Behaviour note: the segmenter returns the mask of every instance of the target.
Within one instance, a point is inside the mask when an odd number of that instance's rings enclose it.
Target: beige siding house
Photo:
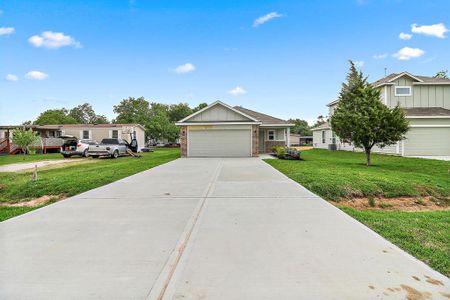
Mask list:
[[[396,74],[391,74],[371,84],[380,89],[381,101],[389,107],[401,106],[410,124],[410,128],[404,139],[393,145],[382,148],[374,147],[374,152],[407,156],[450,156],[450,79],[413,75],[407,72]],[[338,150],[361,151],[361,149],[356,148],[351,144],[341,142],[338,137],[333,135],[329,122],[313,129],[313,147],[327,149],[334,146]],[[330,117],[338,105],[338,99],[328,104]]]
[[[238,106],[232,107],[220,101],[216,101],[203,109],[181,120],[176,124],[180,126],[180,136],[181,152],[183,157],[243,157],[256,156],[260,153],[270,152],[273,145],[289,145],[290,129],[293,125],[283,120]]]

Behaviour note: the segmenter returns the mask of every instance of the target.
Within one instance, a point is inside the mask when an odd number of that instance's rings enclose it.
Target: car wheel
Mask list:
[[[89,156],[88,151],[88,149],[86,149],[83,151],[83,155],[81,156],[85,157],[88,157]]]
[[[112,158],[118,158],[119,154],[120,153],[116,150],[115,150],[112,155]]]

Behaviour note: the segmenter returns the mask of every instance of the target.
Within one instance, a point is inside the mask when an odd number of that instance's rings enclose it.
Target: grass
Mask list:
[[[426,263],[436,270],[449,277],[450,277],[450,212],[444,211],[408,212],[384,211],[362,211],[346,207],[339,207],[345,212],[366,225],[387,239],[412,255]]]
[[[9,164],[18,163],[30,162],[46,160],[63,159],[64,159],[62,155],[59,153],[51,153],[47,154],[37,154],[23,155],[19,154],[15,155],[8,155],[0,156],[0,166]]]
[[[7,202],[11,203],[18,202],[46,195],[61,195],[72,196],[103,185],[168,162],[178,158],[180,155],[179,149],[159,149],[152,153],[143,153],[143,158],[123,157],[116,159],[99,159],[96,163],[72,165],[51,169],[44,169],[38,173],[38,181],[32,182],[30,172],[0,173],[0,202]],[[0,207],[0,219],[2,219],[27,212],[27,209]]]
[[[42,206],[38,206],[36,207],[0,207],[0,222],[1,222],[10,218],[26,213],[39,208],[44,207]]]
[[[266,162],[297,182],[326,199],[336,201],[358,197],[367,197],[370,206],[376,206],[374,197],[381,196],[388,198],[403,197],[417,197],[418,205],[424,204],[422,196],[431,196],[441,202],[448,203],[450,191],[450,162],[382,155],[373,155],[374,166],[370,167],[364,166],[364,154],[344,151],[331,151],[315,149],[301,152],[302,161],[266,160]],[[369,227],[404,250],[447,276],[450,276],[450,211],[427,211],[413,212],[361,210],[340,206],[342,210]],[[386,200],[377,205],[382,208],[388,208],[392,206]]]
[[[266,160],[266,162],[315,193],[328,200],[350,199],[355,197],[382,196],[390,198],[405,196],[417,197],[422,196],[433,196],[437,198],[448,198],[450,193],[450,176],[448,171],[450,167],[450,162],[442,161],[373,154],[373,166],[369,167],[365,166],[364,154],[346,151],[332,151],[315,149],[301,152],[302,161],[272,160]]]

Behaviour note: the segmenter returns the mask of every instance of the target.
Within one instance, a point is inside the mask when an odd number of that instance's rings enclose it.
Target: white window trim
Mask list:
[[[399,97],[412,96],[412,87],[410,86],[394,86],[394,95],[397,97]],[[397,88],[408,88],[409,90],[409,94],[397,94]]]
[[[270,141],[276,141],[276,130],[267,130],[267,140]],[[269,138],[270,134],[268,133],[273,132],[273,139],[271,139]]]

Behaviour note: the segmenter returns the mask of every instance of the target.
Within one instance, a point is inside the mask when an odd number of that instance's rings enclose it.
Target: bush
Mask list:
[[[275,153],[278,158],[283,159],[285,158],[286,153],[286,149],[283,147],[278,147],[277,146],[276,151]]]
[[[375,200],[374,196],[370,195],[368,197],[368,203],[370,207],[375,207]]]

